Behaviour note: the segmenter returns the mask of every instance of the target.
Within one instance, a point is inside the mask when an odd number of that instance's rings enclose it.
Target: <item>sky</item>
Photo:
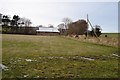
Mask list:
[[[100,25],[102,29],[102,32],[118,32],[118,0],[98,0],[97,2],[94,0],[68,0],[48,0],[1,0],[0,3],[0,13],[7,15],[10,15],[12,17],[14,15],[19,15],[20,17],[24,17],[29,18],[32,22],[32,26],[36,26],[40,25],[47,26],[50,24],[54,25],[55,28],[58,24],[62,23],[62,19],[66,17],[69,17],[74,22],[80,19],[85,19],[85,21],[87,17],[87,13],[89,15],[89,19],[93,26],[96,25]]]

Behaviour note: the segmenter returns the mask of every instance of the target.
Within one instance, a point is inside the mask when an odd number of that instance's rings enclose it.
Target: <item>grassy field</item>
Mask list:
[[[6,69],[3,69],[3,73],[2,74],[3,78],[117,78],[118,76],[118,51],[117,47],[105,45],[95,44],[89,42],[89,43],[73,39],[71,39],[59,36],[44,36],[24,35],[12,35],[4,34],[2,40],[2,64],[6,66]]]
[[[116,33],[102,33],[102,36],[107,35],[109,37],[116,38],[117,36],[117,39],[119,35],[120,37],[120,34]]]

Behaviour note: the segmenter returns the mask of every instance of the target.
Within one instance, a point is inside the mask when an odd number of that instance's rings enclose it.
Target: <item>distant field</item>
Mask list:
[[[3,75],[2,73],[3,78],[50,78],[117,78],[118,76],[118,51],[117,47],[113,46],[103,45],[84,42],[77,40],[59,36],[45,36],[25,35],[15,35],[3,34],[2,49],[2,63],[8,68],[4,69],[3,70]]]
[[[120,37],[120,34],[116,33],[103,33],[102,36],[107,35],[108,37],[117,38],[118,38],[119,35]]]

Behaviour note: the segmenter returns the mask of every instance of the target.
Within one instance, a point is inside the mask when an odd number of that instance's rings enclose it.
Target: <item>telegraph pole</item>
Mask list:
[[[98,37],[91,23],[88,18],[88,13],[87,15],[87,21],[90,25],[96,37]]]
[[[89,27],[88,22],[88,13],[87,16],[87,24]],[[87,38],[88,36],[88,28],[87,30]]]

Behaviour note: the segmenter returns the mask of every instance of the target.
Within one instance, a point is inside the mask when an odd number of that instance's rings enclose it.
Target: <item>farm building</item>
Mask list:
[[[51,36],[60,35],[60,31],[59,33],[58,28],[54,28],[53,26],[53,28],[49,27],[39,27],[39,29],[37,31],[36,29],[37,35],[46,35]]]

